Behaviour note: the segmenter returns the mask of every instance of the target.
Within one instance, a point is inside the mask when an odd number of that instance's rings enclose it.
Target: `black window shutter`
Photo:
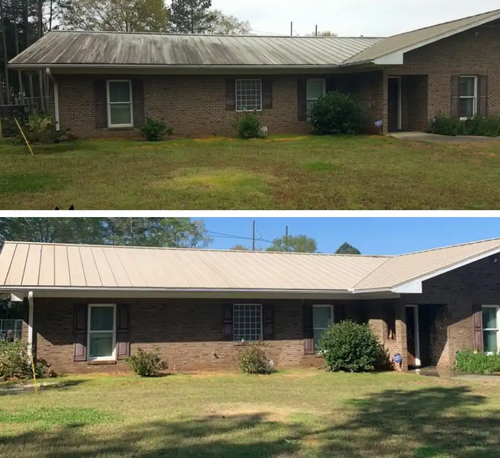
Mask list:
[[[274,304],[264,304],[263,307],[263,340],[273,340],[275,337],[274,323],[275,319],[274,320],[275,309]]]
[[[227,78],[225,84],[225,103],[226,107],[225,109],[229,111],[235,111],[236,107],[235,92],[236,88],[235,87],[235,79],[233,78]]]
[[[453,75],[451,78],[451,116],[454,118],[460,118],[460,75]]]
[[[484,348],[483,343],[483,336],[482,313],[482,308],[481,304],[473,304],[473,348],[475,351],[482,352]]]
[[[223,320],[223,330],[222,332],[223,340],[232,341],[233,339],[233,304],[223,304],[222,308]]]
[[[333,320],[335,323],[339,323],[343,321],[345,321],[345,306],[343,305],[335,305],[334,308],[334,313]]]
[[[297,83],[297,121],[307,121],[307,115],[306,84],[307,86],[306,78],[298,78]]]
[[[272,91],[273,81],[269,79],[262,79],[262,108],[265,109],[272,109]]]
[[[133,111],[133,115],[134,127],[138,127],[143,124],[145,120],[144,103],[144,97],[143,80],[132,80],[132,91]]]
[[[488,115],[488,76],[478,76],[478,93],[477,110],[477,114],[484,117]]]
[[[304,350],[304,354],[314,354],[314,339],[313,316],[313,308],[312,304],[305,303],[303,306],[303,328]]]
[[[108,127],[107,112],[107,97],[106,80],[102,79],[94,80],[94,93],[95,115],[95,124],[96,128],[104,128]]]
[[[130,333],[129,329],[130,325],[130,304],[117,304],[117,326],[116,337],[117,355],[117,359],[120,360],[124,359],[130,356]]]
[[[326,78],[325,87],[326,85],[325,91],[326,89],[326,93],[337,90],[336,89],[336,79],[332,77],[328,77],[330,78]]]
[[[75,304],[73,312],[74,322],[74,361],[87,361],[87,329],[88,321],[87,323],[88,304]]]

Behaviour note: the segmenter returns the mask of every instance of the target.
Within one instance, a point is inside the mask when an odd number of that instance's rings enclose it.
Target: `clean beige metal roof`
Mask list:
[[[485,13],[448,22],[397,35],[384,39],[346,60],[345,63],[356,63],[373,60],[399,51],[403,51],[408,48],[416,47],[420,44],[424,44],[430,40],[436,40],[477,26],[500,18],[500,10],[496,10]]]
[[[13,67],[32,64],[49,66],[66,65],[79,65],[180,66],[246,66],[336,66],[380,40],[378,38],[298,37],[228,36],[155,34],[142,33],[61,31],[52,31],[9,62]]]
[[[131,288],[199,289],[216,290],[221,289],[260,290],[347,290],[360,281],[387,259],[383,256],[315,255],[283,253],[223,251],[158,248],[49,244],[6,242],[0,255],[0,286],[44,288]]]

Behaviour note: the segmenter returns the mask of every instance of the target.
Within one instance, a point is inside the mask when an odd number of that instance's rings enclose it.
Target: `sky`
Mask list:
[[[450,0],[422,0],[418,1],[400,0],[386,0],[382,1],[364,0],[349,1],[345,0],[255,0],[249,2],[238,0],[212,0],[212,7],[237,17],[241,20],[249,20],[254,32],[263,35],[290,35],[290,22],[293,21],[294,34],[302,35],[313,32],[317,24],[319,30],[329,30],[340,36],[352,36],[379,37],[388,36],[431,25],[485,12],[500,8],[500,0],[477,0],[473,2]]]
[[[491,238],[500,237],[500,218],[413,218],[387,217],[355,218],[351,217],[329,218],[310,218],[306,217],[296,218],[285,217],[281,218],[248,218],[244,217],[230,218],[202,218],[213,241],[208,248],[213,249],[229,249],[238,243],[251,248],[252,220],[256,220],[256,237],[268,240],[283,236],[288,225],[290,235],[304,235],[317,239],[319,252],[332,253],[344,242],[348,242],[360,250],[362,254],[379,254],[386,255],[399,254]],[[264,249],[271,244],[257,240],[256,247]],[[251,239],[227,238],[214,233],[245,237]]]

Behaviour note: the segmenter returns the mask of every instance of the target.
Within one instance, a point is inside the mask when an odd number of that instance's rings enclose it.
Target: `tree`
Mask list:
[[[362,253],[359,250],[348,243],[344,242],[336,251],[335,253],[338,254],[353,254],[358,255]]]
[[[65,27],[73,29],[130,32],[163,32],[167,30],[167,9],[162,0],[73,0],[63,15],[62,24]]]
[[[337,34],[331,31],[327,30],[323,31],[318,31],[316,35],[316,33],[309,33],[304,35],[307,36],[309,37],[312,36],[331,37],[337,37]]]
[[[232,250],[245,251],[249,251],[249,248],[242,245],[240,244],[238,244],[229,249]]]
[[[251,26],[248,20],[241,21],[234,16],[230,15],[226,15],[220,10],[213,10],[215,17],[213,22],[211,25],[209,30],[211,34],[230,35],[248,35],[251,31]]]
[[[317,243],[315,239],[307,237],[306,235],[291,236],[289,235],[288,237],[284,236],[279,238],[273,239],[272,245],[265,249],[268,251],[293,252],[304,252],[313,253],[317,251]]]
[[[172,0],[169,10],[169,18],[172,31],[178,33],[209,33],[213,24],[216,20],[217,15],[214,11],[210,11],[211,4],[211,0]]]

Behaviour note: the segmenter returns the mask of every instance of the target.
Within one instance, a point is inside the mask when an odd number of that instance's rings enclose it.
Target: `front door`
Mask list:
[[[420,366],[419,344],[418,339],[418,308],[415,306],[406,306],[406,317],[407,339],[407,354],[408,366]]]
[[[400,99],[400,91],[399,87],[401,80],[398,78],[389,78],[388,81],[388,129],[391,133],[400,129],[399,121]]]

